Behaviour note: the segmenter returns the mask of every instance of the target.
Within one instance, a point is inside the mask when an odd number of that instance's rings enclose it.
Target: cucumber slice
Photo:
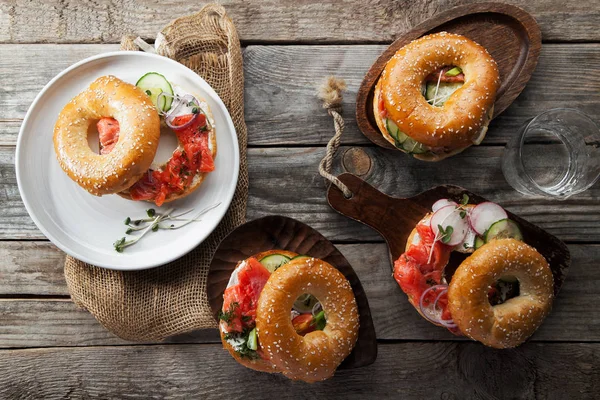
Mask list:
[[[428,150],[424,145],[420,143],[409,137],[407,137],[407,138],[402,144],[402,149],[411,154],[421,154],[427,152]]]
[[[172,87],[168,80],[162,75],[155,72],[151,72],[144,75],[137,81],[136,86],[140,88],[145,91],[148,90],[152,91],[153,90],[159,89],[170,96],[163,96],[160,98],[165,98],[164,106],[158,105],[156,106],[160,111],[165,112],[171,108],[174,92]],[[158,96],[159,92],[155,95]],[[150,96],[152,97],[152,93]]]
[[[252,350],[256,351],[258,347],[256,328],[254,328],[250,331],[247,342],[247,347],[251,350]]]
[[[494,223],[487,231],[485,235],[485,242],[487,243],[494,239],[511,238],[522,241],[523,237],[518,225],[513,221],[509,219],[504,219]]]
[[[440,107],[444,104],[453,93],[460,88],[464,84],[461,82],[450,83],[448,82],[440,82],[439,87],[437,90],[437,99],[435,102],[435,106]],[[437,82],[427,82],[426,89],[425,97],[431,105],[433,105],[432,100],[434,99],[436,92]]]
[[[293,309],[301,313],[301,314],[306,313],[312,312],[313,307],[318,301],[318,299],[312,295],[308,294],[309,293],[304,293],[297,298],[293,305]]]
[[[390,135],[394,138],[395,142],[395,146],[400,149],[403,149],[402,145],[405,141],[405,140],[409,138],[406,134],[399,130],[398,126],[392,120],[388,118],[387,120],[386,118],[386,127]]]
[[[485,244],[485,241],[482,237],[478,236],[477,236],[474,243],[474,248],[477,249],[478,249]]]
[[[386,121],[386,127],[388,132],[393,138],[397,140],[397,135],[399,131],[399,129],[398,127],[391,119],[387,118]]]
[[[462,69],[459,67],[453,67],[453,68],[449,70],[444,74],[449,77],[454,77],[462,73]]]
[[[272,273],[277,269],[290,261],[290,258],[284,255],[280,254],[271,254],[259,260],[262,265],[266,268]]]
[[[165,105],[167,100],[166,96],[161,96],[160,99],[160,105],[159,102],[159,96],[163,91],[162,89],[158,88],[149,88],[151,89],[146,89],[144,90],[146,94],[150,96],[150,98],[157,109],[162,110],[164,110]]]

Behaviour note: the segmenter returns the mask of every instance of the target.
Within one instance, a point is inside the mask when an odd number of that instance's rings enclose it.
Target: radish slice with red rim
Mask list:
[[[436,237],[436,239],[450,246],[456,246],[462,242],[468,230],[468,224],[465,213],[460,214],[462,210],[453,205],[448,205],[440,209],[433,214],[430,221],[430,225]],[[448,232],[450,226],[452,233],[445,237],[444,232]],[[440,232],[440,227],[442,228],[443,232]]]
[[[506,211],[502,207],[495,203],[491,202],[483,202],[474,207],[469,214],[469,222],[471,226],[479,235],[483,236],[487,230],[491,227],[492,224],[500,220],[508,218]]]
[[[441,199],[437,201],[432,205],[432,211],[435,212],[442,208],[447,206],[452,205],[456,206],[458,204],[457,203],[451,200],[447,199]]]

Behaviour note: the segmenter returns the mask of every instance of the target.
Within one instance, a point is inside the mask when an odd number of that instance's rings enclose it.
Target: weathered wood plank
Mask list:
[[[371,168],[364,178],[374,186],[391,195],[400,196],[411,196],[436,185],[447,184],[462,185],[474,192],[500,203],[511,211],[551,232],[563,240],[591,242],[600,241],[600,209],[598,205],[600,186],[596,185],[587,191],[561,203],[559,208],[554,202],[535,197],[524,197],[515,192],[505,181],[499,165],[504,148],[479,146],[439,163],[425,163],[392,151],[371,147],[363,147],[366,156],[370,158]],[[323,179],[317,174],[317,166],[325,152],[324,148],[307,147],[303,148],[252,148],[248,150],[250,181],[250,191],[247,217],[251,219],[270,214],[280,214],[308,222],[332,240],[352,241],[381,240],[380,236],[369,228],[340,215],[331,209],[326,201]],[[18,191],[14,169],[14,147],[0,147],[0,239],[44,239],[29,217],[23,205]],[[335,161],[336,173],[342,172],[340,159],[348,147],[341,147],[339,156]]]
[[[358,46],[250,46],[245,50],[246,114],[250,145],[310,145],[327,143],[333,133],[331,119],[322,108],[315,95],[316,86],[327,75],[334,74],[344,78],[349,86],[344,103],[346,129],[342,141],[347,144],[363,144],[370,143],[358,130],[354,116],[356,92],[365,73],[385,46],[367,45]],[[598,121],[600,117],[600,72],[596,67],[600,62],[600,44],[548,44],[543,46],[537,69],[525,90],[512,106],[492,124],[484,144],[505,143],[527,119],[547,109],[566,106],[579,108]],[[118,49],[116,45],[0,45],[0,68],[5,78],[5,95],[0,97],[0,118],[12,119],[5,122],[0,119],[0,145],[15,143],[20,123],[35,96],[52,77],[68,66],[88,56]],[[22,71],[29,68],[37,70],[35,75],[23,74]],[[573,90],[573,81],[586,82]]]
[[[369,367],[338,371],[331,380],[311,385],[291,382],[281,376],[252,371],[238,364],[219,345],[129,346],[58,349],[41,349],[0,351],[0,398],[123,398],[134,399],[188,398],[261,399],[272,397],[318,399],[411,398],[472,399],[509,398],[596,399],[600,384],[600,372],[597,361],[600,354],[600,344],[527,344],[515,350],[498,351],[472,343],[397,343],[380,345],[378,360]]]
[[[79,309],[68,299],[24,299],[20,300],[0,299],[0,348],[29,347],[69,346],[120,345],[130,343],[115,336],[96,321],[92,315],[86,311]],[[218,332],[213,329],[195,331],[191,333],[170,338],[166,341],[173,343],[215,343],[220,342]]]
[[[372,0],[366,4],[359,0],[341,2],[334,0],[317,1],[223,0],[223,4],[235,23],[242,41],[261,42],[373,42],[390,41],[431,16],[454,6],[475,2],[471,0],[414,1]],[[16,0],[5,0],[0,5],[0,41],[25,43],[38,42],[87,42],[91,43],[118,42],[123,34],[134,33],[152,39],[160,29],[173,18],[198,11],[202,5],[194,2],[164,1],[159,2],[118,0],[83,1],[69,0],[37,0],[25,2]],[[541,1],[511,0],[507,2],[526,8],[538,20],[545,40],[598,40],[597,22],[600,14],[600,8],[592,1]]]
[[[0,300],[0,348],[27,347],[111,345],[128,343],[107,332],[88,312],[78,309],[67,299],[7,299]],[[386,340],[458,340],[455,336],[424,321],[410,305],[392,277],[386,246],[381,243],[338,245],[359,276],[367,294],[378,338]],[[537,341],[600,341],[600,310],[589,307],[600,294],[600,273],[596,267],[597,261],[600,257],[600,245],[571,245],[572,266],[567,280],[551,314],[532,340]],[[0,242],[0,295],[37,294],[68,294],[62,273],[64,255],[49,242]],[[214,343],[219,341],[216,330],[200,331],[170,339],[174,342]]]

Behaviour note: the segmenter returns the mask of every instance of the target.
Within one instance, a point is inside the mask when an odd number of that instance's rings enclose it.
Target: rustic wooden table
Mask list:
[[[56,73],[85,57],[117,49],[122,34],[133,32],[149,39],[170,19],[199,10],[200,4],[191,1],[63,0],[0,1],[0,398],[149,398],[180,397],[209,398],[457,398],[597,398],[600,388],[600,313],[595,304],[600,294],[600,184],[562,203],[522,197],[507,185],[499,167],[504,144],[528,118],[552,107],[577,107],[600,123],[600,3],[595,0],[510,0],[531,12],[541,26],[544,42],[536,73],[515,103],[493,123],[483,144],[441,163],[425,163],[374,146],[358,131],[354,118],[354,98],[364,73],[389,41],[438,11],[470,1],[383,0],[366,3],[359,0],[283,1],[223,0],[245,45],[246,117],[249,133],[250,194],[247,219],[273,214],[287,215],[308,223],[333,240],[355,268],[368,295],[379,342],[379,358],[367,368],[340,372],[326,383],[308,385],[250,371],[238,365],[220,345],[216,331],[197,332],[162,343],[128,343],[110,334],[89,314],[76,308],[69,297],[62,273],[64,255],[48,242],[30,219],[20,199],[14,171],[15,143],[21,121],[35,95]],[[570,273],[551,314],[530,342],[514,350],[496,351],[456,337],[420,319],[392,278],[385,245],[374,231],[335,213],[326,203],[324,182],[316,173],[333,125],[314,95],[317,83],[328,73],[343,77],[350,87],[344,102],[346,129],[336,169],[357,173],[382,191],[397,196],[410,196],[437,184],[458,184],[497,202],[569,243],[572,259]]]

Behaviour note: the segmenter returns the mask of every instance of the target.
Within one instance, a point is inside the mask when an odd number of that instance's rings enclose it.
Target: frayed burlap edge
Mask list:
[[[65,265],[65,276],[72,300],[80,307],[86,309],[106,328],[121,338],[136,341],[159,340],[196,329],[216,327],[207,298],[206,282],[210,261],[220,241],[232,230],[245,221],[248,192],[248,171],[246,158],[247,132],[244,120],[244,108],[242,55],[236,29],[222,6],[209,4],[196,14],[176,19],[169,24],[158,34],[156,46],[157,53],[171,58],[189,67],[206,80],[217,92],[229,110],[237,132],[240,151],[240,166],[239,179],[234,197],[228,212],[213,233],[197,248],[180,259],[163,266],[149,270],[128,272],[108,270],[87,264],[68,256]],[[120,47],[124,50],[139,50],[132,37],[125,37]]]

